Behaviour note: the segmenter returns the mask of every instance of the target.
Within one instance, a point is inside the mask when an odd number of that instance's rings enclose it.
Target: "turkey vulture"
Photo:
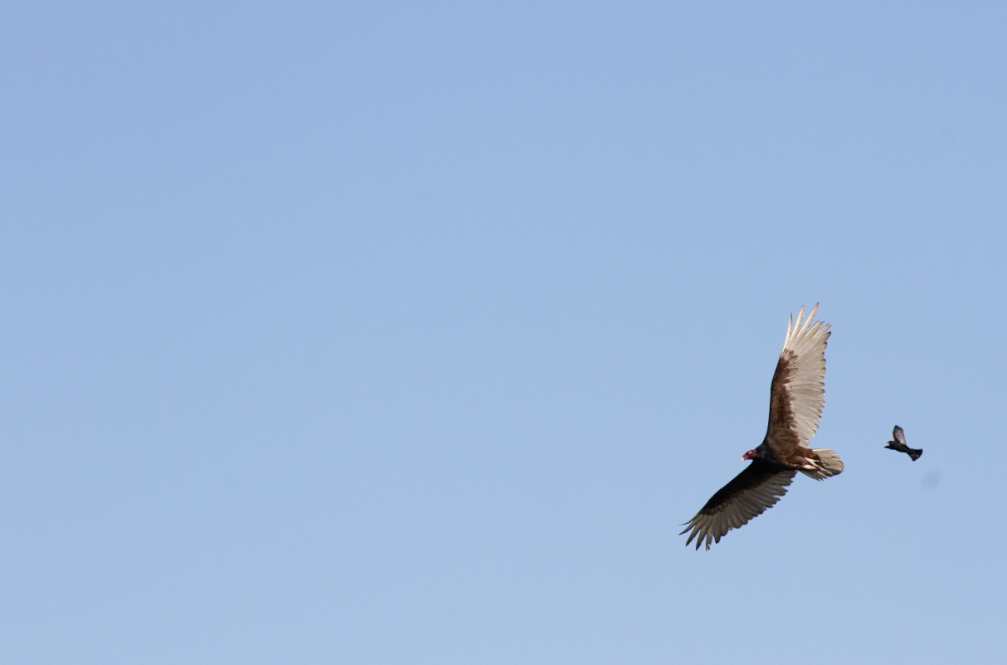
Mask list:
[[[923,449],[913,449],[908,447],[904,433],[902,428],[896,425],[893,430],[893,436],[894,440],[887,443],[886,448],[906,453],[910,457],[912,461],[916,461],[923,453]]]
[[[774,505],[784,494],[798,471],[814,479],[821,480],[841,473],[845,465],[833,451],[824,449],[810,449],[809,442],[816,432],[824,403],[825,350],[830,326],[820,321],[810,326],[818,308],[817,303],[805,321],[802,306],[795,326],[791,316],[785,343],[772,380],[768,428],[763,442],[756,448],[745,453],[741,461],[752,460],[750,465],[716,493],[687,525],[682,534],[690,532],[686,545],[698,536],[696,550],[705,541],[707,550],[731,529],[739,528]]]

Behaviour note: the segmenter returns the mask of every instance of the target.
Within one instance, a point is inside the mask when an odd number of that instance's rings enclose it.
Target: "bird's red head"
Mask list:
[[[746,461],[754,459],[756,455],[755,450],[749,450],[749,451],[745,453],[741,459],[741,461]]]

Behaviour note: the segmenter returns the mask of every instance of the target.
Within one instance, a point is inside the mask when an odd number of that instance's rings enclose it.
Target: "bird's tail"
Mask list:
[[[815,449],[811,451],[817,454],[819,462],[815,464],[812,469],[800,469],[806,475],[817,480],[823,480],[826,478],[837,475],[843,471],[844,467],[843,463],[839,457],[834,451],[826,449]]]
[[[908,455],[911,457],[912,461],[916,461],[922,455],[923,451],[922,449],[913,449],[909,448],[907,451]]]

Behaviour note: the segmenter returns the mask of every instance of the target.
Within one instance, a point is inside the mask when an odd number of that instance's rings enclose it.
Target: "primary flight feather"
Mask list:
[[[707,549],[730,530],[740,527],[772,506],[783,496],[798,471],[819,481],[843,472],[843,463],[833,451],[824,449],[810,449],[810,441],[817,430],[824,403],[825,350],[831,327],[821,321],[811,324],[819,305],[815,305],[805,320],[802,306],[795,323],[791,317],[785,342],[772,380],[768,429],[763,442],[756,448],[745,453],[741,460],[752,462],[749,466],[716,493],[687,525],[682,534],[690,532],[686,545],[697,539],[696,549],[705,542]]]

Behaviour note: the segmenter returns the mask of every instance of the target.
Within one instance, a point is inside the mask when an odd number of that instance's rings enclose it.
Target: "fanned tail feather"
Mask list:
[[[817,480],[820,480],[840,474],[844,469],[844,465],[840,458],[834,451],[827,449],[815,449],[811,451],[816,453],[820,461],[813,469],[801,469],[802,473]]]

